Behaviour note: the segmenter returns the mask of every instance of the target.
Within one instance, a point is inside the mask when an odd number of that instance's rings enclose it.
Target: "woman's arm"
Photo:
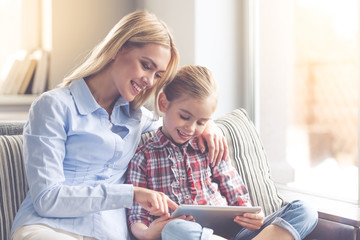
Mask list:
[[[228,148],[226,140],[222,132],[217,126],[214,121],[211,120],[207,122],[206,127],[204,131],[199,139],[199,146],[203,154],[206,150],[206,146],[207,146],[209,153],[209,157],[211,164],[212,162],[212,167],[219,164],[221,160],[227,160],[228,158]]]
[[[129,184],[111,184],[90,182],[86,181],[86,177],[80,178],[75,176],[79,176],[82,172],[73,166],[80,167],[74,158],[72,166],[66,166],[68,174],[72,174],[72,180],[66,179],[64,168],[64,160],[67,152],[66,143],[69,139],[67,132],[70,124],[76,124],[76,122],[70,120],[71,117],[68,112],[68,106],[61,101],[66,101],[66,95],[52,92],[42,95],[32,106],[29,113],[29,121],[26,125],[24,131],[24,160],[26,164],[26,169],[30,192],[34,207],[38,214],[45,217],[77,217],[104,210],[117,209],[132,206],[134,197],[133,186]],[[87,156],[90,162],[93,153],[81,149],[87,142],[76,141],[78,145],[72,150]]]

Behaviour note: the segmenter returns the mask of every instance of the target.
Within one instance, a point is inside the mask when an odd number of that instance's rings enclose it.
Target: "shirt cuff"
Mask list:
[[[134,196],[134,189],[132,184],[117,184],[108,192],[109,200],[109,204],[111,204],[111,208],[113,209],[126,208],[130,208],[133,206]]]
[[[202,231],[201,240],[210,240],[210,239],[213,234],[213,229],[208,228],[204,227]]]

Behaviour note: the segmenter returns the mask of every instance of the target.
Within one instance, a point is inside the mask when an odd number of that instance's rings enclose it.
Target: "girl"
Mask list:
[[[211,73],[207,68],[199,66],[186,66],[181,68],[173,80],[165,87],[158,100],[159,109],[163,114],[163,126],[158,129],[155,136],[138,149],[133,159],[130,163],[128,174],[128,182],[135,186],[146,187],[164,193],[172,200],[178,204],[221,205],[247,206],[251,205],[247,189],[235,169],[231,166],[230,161],[222,161],[218,166],[212,167],[207,154],[201,152],[197,146],[198,138],[202,133],[216,108],[218,96],[216,83]],[[317,213],[302,202],[296,200],[264,220],[263,212],[255,213],[246,213],[242,216],[238,216],[233,220],[239,225],[234,228],[236,239],[299,239],[305,237],[315,226],[317,222]],[[192,216],[183,216],[177,220],[170,219],[167,213],[158,218],[155,217],[140,205],[136,204],[129,212],[128,220],[132,233],[139,239],[183,239],[225,239],[218,236],[212,235],[212,230],[201,226],[193,221]]]

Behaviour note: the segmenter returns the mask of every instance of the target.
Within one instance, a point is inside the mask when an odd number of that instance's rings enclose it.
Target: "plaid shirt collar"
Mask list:
[[[198,137],[193,138],[181,145],[176,144],[172,141],[166,136],[165,136],[163,132],[161,131],[162,127],[160,127],[156,132],[154,136],[153,141],[151,144],[151,147],[156,148],[163,148],[167,146],[171,146],[169,147],[174,148],[186,149],[189,147],[190,147],[194,150],[199,151],[200,149],[198,145]]]

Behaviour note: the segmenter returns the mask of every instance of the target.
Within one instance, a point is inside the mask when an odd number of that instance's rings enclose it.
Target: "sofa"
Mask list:
[[[244,109],[237,109],[215,120],[215,121],[226,137],[228,143],[231,160],[233,165],[241,175],[245,184],[247,185],[252,203],[261,207],[266,215],[271,213],[278,209],[286,203],[286,199],[281,196],[276,186],[271,177],[270,170],[267,157],[258,134],[253,124],[249,119]],[[10,239],[9,235],[12,222],[21,203],[25,197],[28,190],[25,168],[22,153],[22,132],[25,122],[0,122],[0,218],[0,240]],[[338,226],[333,222],[322,219],[321,218],[315,230],[305,239],[310,240],[340,240],[355,239],[353,230],[347,228],[342,225]],[[140,145],[148,138],[152,136],[153,132],[142,134]]]

